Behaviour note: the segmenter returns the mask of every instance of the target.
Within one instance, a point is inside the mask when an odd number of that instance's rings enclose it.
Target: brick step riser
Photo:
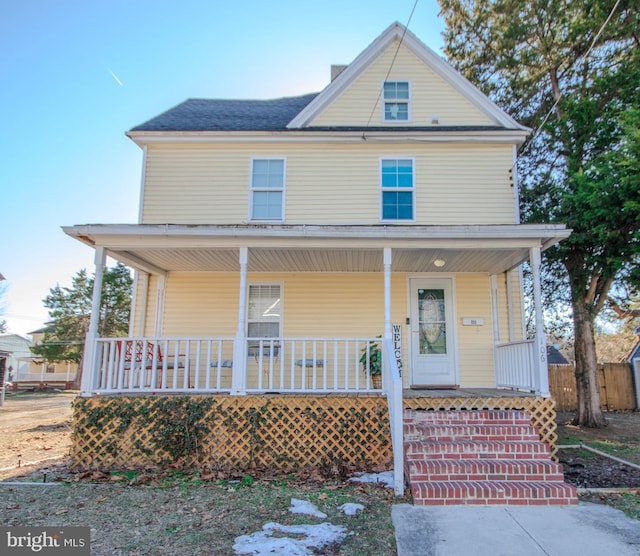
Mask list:
[[[492,424],[530,424],[530,416],[525,412],[516,411],[512,412],[405,412],[403,421],[408,424],[413,423],[452,424],[479,424],[483,423]]]
[[[415,459],[410,456],[419,455],[424,457],[428,456],[431,457],[437,455],[459,455],[464,454],[474,457],[482,453],[508,456],[515,455],[531,455],[544,457],[548,457],[550,453],[549,447],[545,444],[541,442],[484,442],[462,441],[447,442],[419,441],[404,441],[405,453],[409,459]]]
[[[486,482],[543,482],[560,484],[564,482],[564,476],[561,474],[552,475],[530,474],[507,475],[503,474],[453,474],[449,475],[429,474],[417,474],[411,476],[410,484],[422,482],[437,482],[450,481],[473,482],[481,481]]]
[[[414,424],[404,426],[405,435],[427,435],[425,436],[445,434],[453,436],[460,435],[481,435],[486,434],[487,436],[494,435],[525,435],[534,437],[537,441],[539,437],[535,428],[529,424],[525,425],[475,425],[471,424],[457,425]]]
[[[548,461],[522,461],[514,460],[510,462],[498,460],[489,461],[485,460],[440,460],[427,462],[413,462],[405,467],[411,482],[415,481],[474,480],[502,481],[506,480],[513,481],[565,481],[560,464]]]
[[[521,482],[499,482],[485,483],[476,481],[413,483],[411,487],[415,505],[486,504],[544,505],[554,505],[577,504],[576,489],[563,483]]]
[[[475,431],[471,428],[467,431],[456,431],[434,428],[433,430],[425,431],[406,429],[404,435],[405,441],[444,441],[448,442],[461,441],[492,442],[523,441],[534,442],[539,440],[538,434],[530,431],[502,431],[496,430],[492,432],[479,430]]]

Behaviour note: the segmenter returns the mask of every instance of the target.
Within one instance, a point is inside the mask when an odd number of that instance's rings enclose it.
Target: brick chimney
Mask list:
[[[331,65],[331,82],[333,82],[348,66],[349,65]]]

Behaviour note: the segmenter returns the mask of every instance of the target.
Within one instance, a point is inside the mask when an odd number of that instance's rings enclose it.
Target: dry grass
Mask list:
[[[323,554],[358,555],[395,555],[395,538],[390,516],[391,505],[398,500],[393,498],[392,491],[378,486],[335,483],[313,486],[281,482],[254,482],[249,476],[235,484],[226,483],[199,485],[197,480],[186,478],[165,483],[175,485],[168,487],[133,486],[80,483],[51,486],[0,486],[0,518],[4,525],[89,526],[92,530],[92,554],[100,556],[135,555],[218,555],[233,554],[232,546],[236,537],[258,531],[267,521],[287,524],[318,523],[325,521],[344,526],[353,533],[338,547],[333,547]],[[311,501],[329,517],[325,520],[287,512],[292,498]],[[336,508],[347,501],[363,504],[366,509],[356,516],[346,516]]]

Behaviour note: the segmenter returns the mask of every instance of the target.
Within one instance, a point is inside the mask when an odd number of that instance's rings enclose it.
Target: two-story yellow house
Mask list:
[[[84,396],[177,393],[223,397],[228,403],[247,404],[253,399],[324,400],[323,404],[389,403],[397,473],[402,474],[402,407],[443,408],[529,408],[546,403],[548,392],[545,345],[540,304],[539,271],[541,251],[570,234],[562,225],[520,225],[515,153],[530,131],[512,119],[398,22],[387,29],[349,65],[332,67],[331,81],[321,93],[271,100],[223,100],[191,99],[130,130],[127,135],[143,150],[143,169],[139,223],[66,226],[64,232],[95,248],[97,286],[107,254],[137,271],[130,338],[97,338],[95,318],[87,342],[82,388]],[[538,332],[536,339],[525,339],[520,265],[527,260],[532,264]],[[381,368],[382,386],[375,380]]]

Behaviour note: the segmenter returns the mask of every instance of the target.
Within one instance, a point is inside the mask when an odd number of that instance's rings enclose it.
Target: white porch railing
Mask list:
[[[402,380],[396,358],[394,356],[393,343],[388,339],[383,342],[383,385],[387,398],[389,410],[389,416],[394,462],[394,491],[397,496],[402,496],[404,492],[404,452],[403,429],[403,393]]]
[[[380,340],[373,338],[329,338],[321,339],[299,338],[280,338],[276,339],[248,339],[246,383],[246,391],[333,392],[368,391],[380,391],[374,387],[371,375],[364,372],[360,360],[364,354],[365,362],[370,361],[372,344]]]
[[[364,372],[360,359],[364,357],[365,365],[371,360],[371,345],[381,340],[373,338],[340,338],[318,339],[300,338],[246,339],[244,362],[233,361],[234,338],[102,338],[96,340],[91,391],[105,393],[132,392],[231,392],[233,372],[244,372],[243,383],[245,392],[380,392],[381,388],[375,388],[371,374]]]
[[[495,345],[495,356],[496,386],[501,387],[533,391],[539,391],[540,385],[539,374],[540,370],[536,364],[536,344],[535,340],[524,340]]]
[[[102,393],[133,392],[176,392],[192,390],[230,392],[233,345],[233,338],[110,338],[96,340],[94,376],[91,382],[93,389]]]

